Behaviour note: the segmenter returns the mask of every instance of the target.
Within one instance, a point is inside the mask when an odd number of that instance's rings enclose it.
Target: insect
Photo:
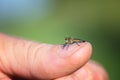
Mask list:
[[[77,39],[70,37],[66,37],[65,40],[65,44],[63,44],[63,48],[70,45],[75,43],[79,46],[80,46],[79,43],[85,42],[85,41],[81,39]]]

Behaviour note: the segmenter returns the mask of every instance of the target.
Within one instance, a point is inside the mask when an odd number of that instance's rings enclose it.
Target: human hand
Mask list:
[[[108,80],[108,78],[107,74],[103,68],[98,64],[92,61],[89,61],[91,55],[92,49],[91,45],[87,42],[83,43],[80,43],[80,46],[79,46],[75,44],[71,45],[68,49],[63,49],[61,45],[54,45],[39,43],[34,42],[20,39],[11,37],[3,34],[0,34],[0,80],[24,80],[22,79],[31,80]]]

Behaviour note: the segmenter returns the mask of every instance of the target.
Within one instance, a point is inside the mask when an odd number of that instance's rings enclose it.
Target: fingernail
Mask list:
[[[58,51],[59,56],[62,57],[68,57],[75,53],[81,49],[85,46],[86,42],[82,42],[84,43],[80,43],[79,45],[75,44],[71,44],[67,46],[65,46],[64,49],[62,45]]]

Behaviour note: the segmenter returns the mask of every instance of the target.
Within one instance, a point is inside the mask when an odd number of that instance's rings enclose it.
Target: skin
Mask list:
[[[68,46],[70,47],[66,49],[66,48],[63,49],[61,45],[55,45],[40,43],[35,42],[21,39],[12,37],[4,34],[0,33],[0,80],[108,80],[108,77],[106,72],[103,67],[99,64],[95,62],[90,60],[90,59],[92,52],[92,48],[91,44],[87,42],[81,43],[80,42],[80,46],[79,46],[75,44]]]

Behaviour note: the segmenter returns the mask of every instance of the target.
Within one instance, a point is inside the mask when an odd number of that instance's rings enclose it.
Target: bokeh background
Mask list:
[[[92,59],[97,61],[101,63],[105,68],[109,75],[110,79],[111,80],[120,80],[120,51],[120,1],[118,0],[94,0],[90,1],[82,0],[0,0],[0,32],[8,34],[25,38],[41,42],[52,44],[63,44],[64,42],[64,38],[70,36],[77,38],[83,39],[88,41],[92,44],[93,48],[93,52]]]

